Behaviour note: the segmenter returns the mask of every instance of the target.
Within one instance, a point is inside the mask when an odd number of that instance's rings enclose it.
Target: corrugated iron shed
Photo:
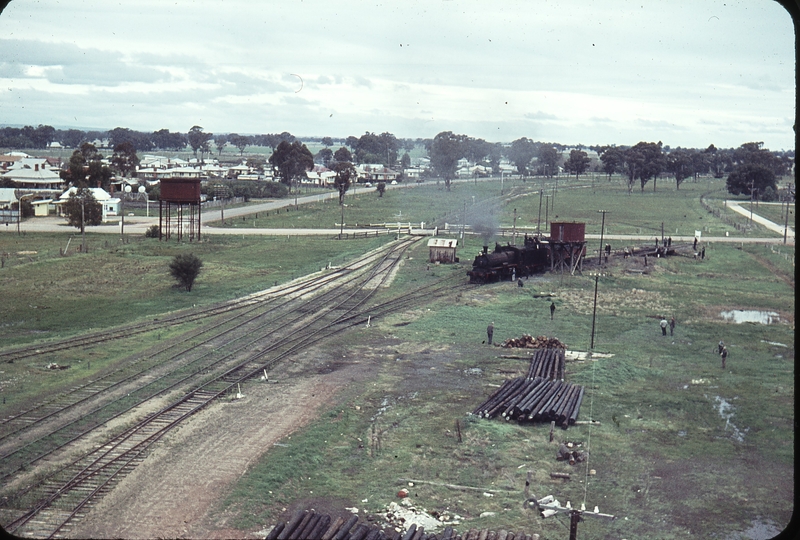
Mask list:
[[[458,243],[458,239],[437,238],[432,238],[428,241],[429,253],[429,261],[432,263],[440,262],[441,263],[449,263],[458,262],[456,255],[456,248]]]

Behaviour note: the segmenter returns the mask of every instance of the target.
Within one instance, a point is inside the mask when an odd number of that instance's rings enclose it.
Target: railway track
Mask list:
[[[302,292],[284,307],[284,313],[271,317],[264,313],[254,316],[245,324],[237,324],[235,328],[246,328],[237,339],[222,333],[209,341],[219,338],[227,342],[238,341],[224,359],[218,359],[172,386],[191,386],[187,391],[177,391],[178,395],[169,405],[139,420],[92,452],[72,462],[48,477],[47,481],[18,491],[10,498],[10,506],[28,509],[6,526],[8,531],[35,537],[59,537],[69,533],[71,523],[85,514],[89,507],[135,467],[163,435],[216,399],[229,394],[243,382],[260,375],[264,369],[271,369],[296,352],[350,327],[363,324],[369,316],[378,317],[432,296],[438,291],[451,289],[452,283],[438,282],[380,303],[368,304],[396,268],[403,254],[413,241],[397,243],[395,249],[369,261],[365,258],[348,267],[350,273],[343,272],[339,280],[329,280],[313,294],[310,289]],[[89,428],[62,445],[56,445],[33,462],[63,450],[95,428]],[[246,340],[244,336],[265,331],[262,337]],[[207,342],[200,346],[188,347],[191,352],[209,346]],[[275,332],[276,322],[283,332]],[[357,278],[352,273],[361,270]]]

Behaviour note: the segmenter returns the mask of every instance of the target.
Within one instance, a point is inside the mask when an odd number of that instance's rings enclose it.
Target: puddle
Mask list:
[[[732,434],[731,437],[738,442],[744,442],[744,437],[749,428],[744,429],[743,431],[738,429],[730,420],[734,417],[734,407],[724,399],[719,396],[715,396],[714,399],[715,403],[714,408],[725,421],[725,431],[731,430]]]
[[[748,322],[763,324],[771,324],[780,322],[780,317],[778,313],[769,311],[747,310],[733,310],[720,312],[720,316],[727,321],[732,321],[738,324]]]
[[[775,522],[768,520],[762,520],[762,518],[757,518],[752,521],[750,527],[740,533],[726,536],[724,540],[768,540],[774,538],[782,532]]]

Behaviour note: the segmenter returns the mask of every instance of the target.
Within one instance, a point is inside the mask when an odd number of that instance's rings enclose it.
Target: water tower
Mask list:
[[[200,217],[201,199],[200,178],[162,178],[160,182],[159,223],[159,239],[169,240],[173,235],[177,235],[177,240],[182,241],[185,235],[189,241],[200,240],[201,230],[201,221]]]

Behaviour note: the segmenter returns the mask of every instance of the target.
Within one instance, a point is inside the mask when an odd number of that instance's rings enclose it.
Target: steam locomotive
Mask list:
[[[525,235],[523,246],[502,245],[496,244],[495,249],[492,253],[488,253],[488,246],[484,246],[483,252],[474,259],[472,270],[467,272],[471,283],[485,283],[512,279],[513,276],[522,277],[536,273],[544,272],[550,264],[548,247],[546,242],[542,242],[538,237],[529,237]]]

